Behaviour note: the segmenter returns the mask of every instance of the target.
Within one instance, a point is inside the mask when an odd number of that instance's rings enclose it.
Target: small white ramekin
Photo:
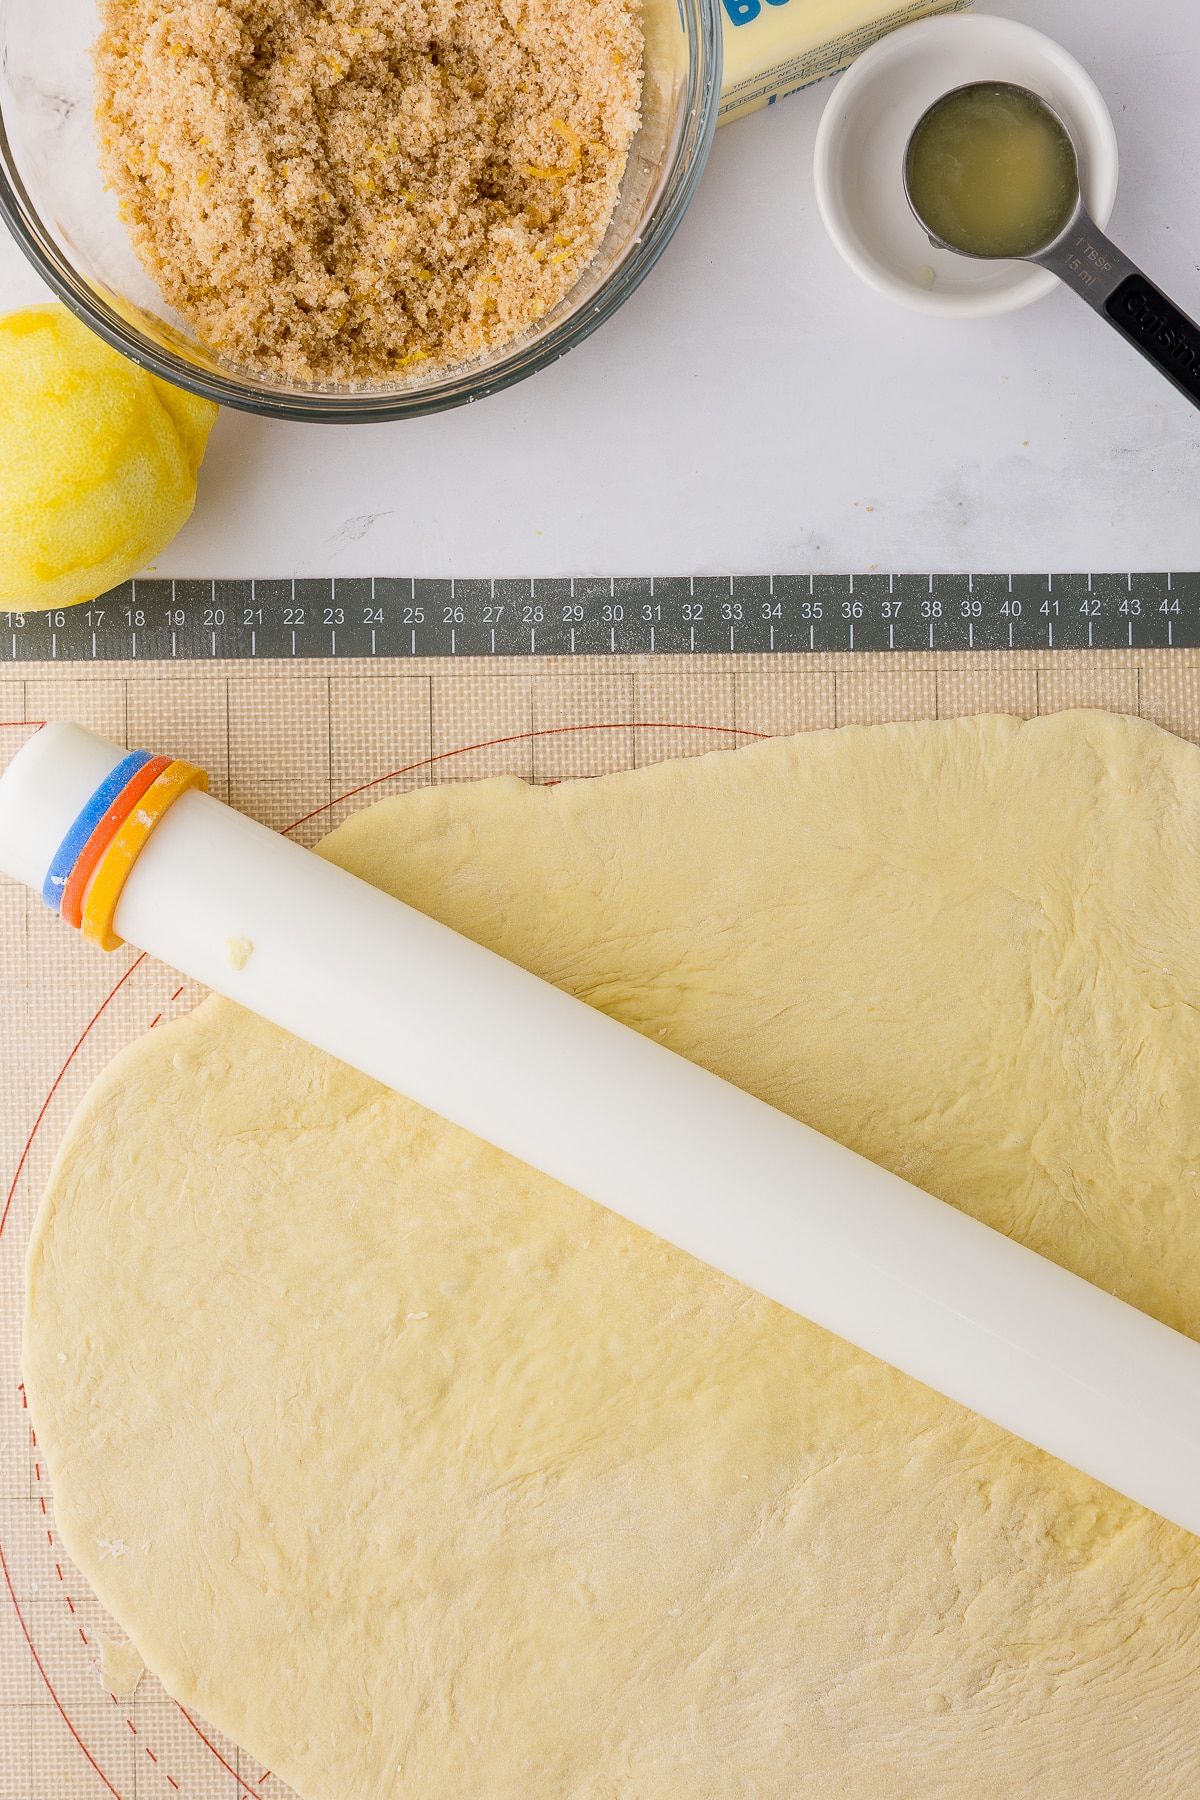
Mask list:
[[[924,112],[943,92],[978,80],[1012,81],[1041,95],[1057,110],[1072,133],[1079,157],[1083,197],[1100,227],[1108,223],[1117,191],[1118,153],[1112,118],[1091,77],[1067,51],[1040,33],[1014,20],[979,14],[949,14],[902,27],[867,50],[838,82],[825,108],[816,140],[814,167],[817,202],[826,227],[842,257],[866,283],[888,297],[918,311],[942,316],[981,317],[1017,310],[1045,296],[1059,284],[1054,274],[1021,262],[972,260],[933,248],[908,206],[903,183],[904,154],[909,136]]]

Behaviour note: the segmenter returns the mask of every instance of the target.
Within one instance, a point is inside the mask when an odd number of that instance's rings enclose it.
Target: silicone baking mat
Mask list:
[[[531,658],[448,664],[442,660],[69,664],[30,662],[0,675],[0,767],[41,720],[67,715],[123,744],[173,752],[205,766],[217,796],[309,844],[361,804],[414,786],[507,773],[546,783],[744,745],[758,737],[851,724],[1000,711],[1030,716],[1082,705],[1138,714],[1200,742],[1200,650],[1092,650],[621,657],[581,660]],[[0,1800],[172,1800],[286,1800],[284,1784],[202,1720],[177,1706],[149,1673],[127,1697],[109,1694],[100,1671],[105,1639],[120,1645],[125,1635],[100,1607],[58,1542],[50,1485],[23,1403],[19,1358],[25,1243],[57,1144],[81,1093],[119,1047],[195,1003],[199,989],[130,950],[100,956],[14,883],[0,882]]]

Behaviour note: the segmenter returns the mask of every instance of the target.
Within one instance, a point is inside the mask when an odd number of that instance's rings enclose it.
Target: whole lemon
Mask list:
[[[66,307],[50,302],[0,317],[0,611],[41,610],[91,600],[132,576],[170,542],[194,510],[197,475],[218,407],[177,389],[122,357],[80,323]]]

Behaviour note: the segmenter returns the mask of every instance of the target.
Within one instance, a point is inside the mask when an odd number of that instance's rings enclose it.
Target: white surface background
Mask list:
[[[163,576],[631,574],[890,570],[1200,569],[1200,415],[1077,299],[1063,292],[1016,316],[987,322],[940,322],[898,310],[859,285],[830,247],[813,205],[810,154],[827,84],[721,129],[699,194],[662,262],[616,318],[551,370],[477,406],[396,425],[332,427],[273,424],[226,410],[213,433],[195,517],[155,568]],[[1060,40],[1089,68],[1116,116],[1123,178],[1110,233],[1194,317],[1200,312],[1200,12],[1193,0],[999,0],[982,8],[1020,18]],[[0,309],[38,298],[43,290],[8,238],[0,238]]]

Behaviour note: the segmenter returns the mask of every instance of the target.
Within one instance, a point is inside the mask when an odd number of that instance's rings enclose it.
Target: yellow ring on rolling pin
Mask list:
[[[108,952],[121,947],[124,941],[113,932],[113,918],[126,881],[142,849],[156,826],[175,801],[185,792],[197,788],[207,792],[208,779],[205,771],[183,762],[174,761],[161,773],[138,802],[109,845],[93,877],[83,904],[81,930],[83,936]]]

